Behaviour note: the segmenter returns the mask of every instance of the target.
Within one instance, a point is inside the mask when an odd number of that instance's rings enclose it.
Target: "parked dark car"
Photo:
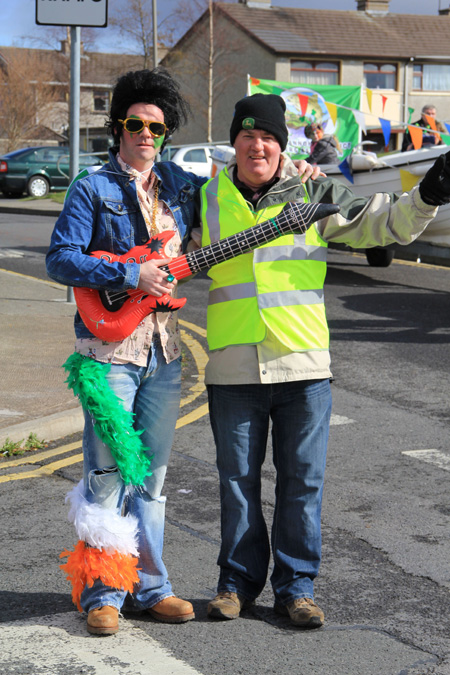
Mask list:
[[[67,189],[69,182],[69,146],[38,146],[15,150],[0,157],[0,189],[5,196],[20,196],[25,192],[29,195],[35,197],[44,197],[50,191]],[[80,170],[90,166],[104,164],[98,157],[93,155],[81,154],[79,160],[79,166]]]

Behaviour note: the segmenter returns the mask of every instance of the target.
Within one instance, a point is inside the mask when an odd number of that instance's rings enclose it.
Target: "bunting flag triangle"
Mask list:
[[[379,118],[380,122],[383,132],[385,142],[385,146],[388,146],[390,138],[391,132],[391,125],[390,121],[382,118]]]
[[[350,165],[347,158],[345,158],[338,166],[341,172],[347,180],[353,184],[355,182],[354,181]]]
[[[372,90],[366,88],[366,94],[370,112],[372,109]]]
[[[367,134],[367,131],[365,121],[365,116],[362,112],[357,110],[353,110],[352,112],[356,122],[365,134]]]
[[[400,169],[401,186],[403,192],[408,192],[417,184],[419,180],[419,176],[416,176],[409,172],[405,170]]]
[[[382,102],[382,111],[384,115],[385,105],[387,101],[388,100],[386,96],[382,95],[381,94]]]
[[[337,115],[337,105],[329,102],[325,102],[325,104],[332,120],[334,124],[335,125],[336,125]]]
[[[437,131],[436,121],[434,117],[429,115],[428,115],[423,114],[428,124],[431,128],[432,130]],[[442,141],[441,135],[437,134],[438,138],[438,143]]]
[[[306,114],[308,102],[308,96],[301,94],[297,94],[300,104],[301,108],[302,116],[305,116]]]
[[[450,134],[450,124],[444,123],[445,126],[449,134]]]
[[[425,120],[426,118],[427,123],[432,129],[436,131],[437,130],[436,123],[436,122],[433,116],[427,115],[424,114]]]
[[[409,125],[411,122],[412,115],[414,112],[414,108],[410,107],[408,107],[408,109],[409,115],[407,124]]]
[[[423,138],[423,132],[422,128],[412,125],[408,125],[408,130],[415,150],[422,148]]]

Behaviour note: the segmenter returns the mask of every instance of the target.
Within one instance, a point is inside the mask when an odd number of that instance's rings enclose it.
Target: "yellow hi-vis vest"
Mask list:
[[[250,252],[213,266],[208,273],[212,280],[209,293],[207,316],[207,337],[210,350],[221,349],[231,345],[256,344],[264,341],[268,327],[281,343],[293,351],[328,350],[329,335],[325,312],[323,290],[326,271],[327,244],[317,233],[314,227],[310,227],[304,235],[286,234]],[[202,187],[202,221],[203,225],[202,246],[206,246],[274,217],[282,211],[285,203],[274,205],[253,213],[225,169]],[[307,195],[303,201],[310,201]]]

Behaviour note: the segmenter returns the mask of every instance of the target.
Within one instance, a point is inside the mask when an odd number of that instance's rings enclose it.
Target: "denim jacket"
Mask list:
[[[47,271],[50,278],[64,285],[98,289],[129,290],[137,288],[139,280],[139,263],[109,263],[89,256],[89,252],[101,250],[121,255],[133,248],[148,241],[149,235],[138,201],[135,183],[129,180],[129,175],[121,170],[112,151],[110,151],[110,161],[98,171],[76,181],[68,193],[63,210],[55,225],[46,259]],[[184,171],[173,162],[155,163],[153,170],[161,182],[159,197],[172,212],[185,249],[194,222],[196,198],[199,188],[207,179]],[[75,318],[75,330],[77,337],[91,337],[92,333],[86,328],[77,311]]]

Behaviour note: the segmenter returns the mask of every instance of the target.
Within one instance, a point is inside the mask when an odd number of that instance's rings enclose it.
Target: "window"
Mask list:
[[[94,111],[101,112],[107,112],[109,105],[109,91],[100,91],[96,90],[93,92],[94,98]]]
[[[64,151],[56,147],[54,148],[41,148],[35,151],[34,154],[33,161],[41,162],[45,162],[56,163]]]
[[[204,149],[198,149],[193,149],[186,152],[184,156],[184,162],[202,162],[206,163],[207,159],[206,154]]]
[[[378,88],[383,89],[396,89],[397,77],[397,67],[395,64],[365,63],[364,66],[364,78],[366,87],[370,89],[374,89]]]
[[[179,149],[180,148],[176,147],[167,146],[163,151],[161,155],[161,161],[168,161],[172,159],[175,154]]]
[[[424,64],[414,64],[413,69],[413,90],[430,91],[446,91],[450,89],[450,65]]]
[[[64,85],[60,85],[56,86],[56,85],[52,88],[53,92],[54,100],[58,102],[64,102],[68,101],[68,94],[67,89]]]
[[[337,63],[325,62],[291,61],[291,82],[295,82],[307,84],[317,84],[330,85],[339,84],[339,67]]]

